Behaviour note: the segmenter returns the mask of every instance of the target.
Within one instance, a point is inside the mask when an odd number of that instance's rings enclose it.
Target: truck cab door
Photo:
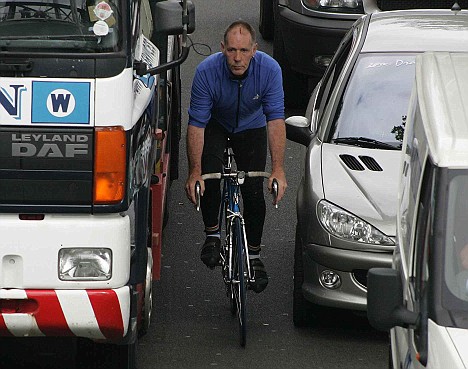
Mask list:
[[[415,219],[415,230],[409,267],[410,275],[408,286],[405,299],[407,304],[407,308],[419,314],[420,318],[415,326],[404,328],[397,327],[392,334],[393,347],[399,362],[394,364],[394,368],[411,369],[419,369],[426,368],[428,355],[428,310],[427,306],[429,286],[429,276],[430,272],[429,263],[429,253],[431,245],[431,236],[432,214],[433,205],[431,202],[433,198],[433,169],[430,164],[426,161],[426,167],[420,183],[420,194],[417,206],[415,208],[416,212]]]

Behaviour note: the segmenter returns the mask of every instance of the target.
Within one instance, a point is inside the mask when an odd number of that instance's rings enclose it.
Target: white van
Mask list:
[[[393,259],[393,268],[375,268],[368,272],[368,319],[376,329],[390,330],[391,347],[390,368],[410,368],[443,369],[468,368],[468,245],[468,156],[468,53],[424,53],[416,58],[416,79],[409,107],[404,136],[397,216],[397,245]]]

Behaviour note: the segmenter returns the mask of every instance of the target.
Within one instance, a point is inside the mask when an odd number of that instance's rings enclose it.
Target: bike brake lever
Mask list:
[[[200,196],[201,187],[200,182],[197,181],[195,185],[195,189],[196,201],[195,207],[197,211],[200,211],[200,204],[201,194]]]
[[[278,207],[277,199],[278,195],[279,185],[277,180],[275,179],[273,179],[272,186],[272,194],[275,204],[276,205],[274,205],[277,210]]]

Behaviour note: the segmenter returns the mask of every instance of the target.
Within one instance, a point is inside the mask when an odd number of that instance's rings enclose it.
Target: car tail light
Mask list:
[[[94,173],[94,190],[93,199],[95,204],[114,203],[120,202],[123,198],[125,193],[126,163],[126,135],[123,127],[100,127],[96,129],[95,150]]]

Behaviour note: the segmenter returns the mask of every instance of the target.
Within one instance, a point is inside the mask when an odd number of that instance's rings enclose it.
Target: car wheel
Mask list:
[[[279,64],[282,70],[284,97],[285,106],[288,108],[306,108],[309,98],[308,85],[307,76],[296,72],[291,69],[290,64],[287,58],[280,23],[277,21],[274,29],[273,52],[273,56]]]
[[[294,275],[293,282],[294,280],[293,293],[293,322],[296,327],[303,327],[307,325],[310,321],[311,316],[311,305],[304,297],[302,291],[302,286],[304,279],[302,248],[299,231],[299,227],[297,225],[296,230],[295,244],[294,263]]]
[[[391,344],[389,344],[389,354],[388,365],[389,369],[394,369],[394,367],[392,357],[392,351]]]
[[[274,9],[273,0],[260,0],[259,24],[259,29],[260,33],[265,40],[269,40],[273,39],[274,31]]]

